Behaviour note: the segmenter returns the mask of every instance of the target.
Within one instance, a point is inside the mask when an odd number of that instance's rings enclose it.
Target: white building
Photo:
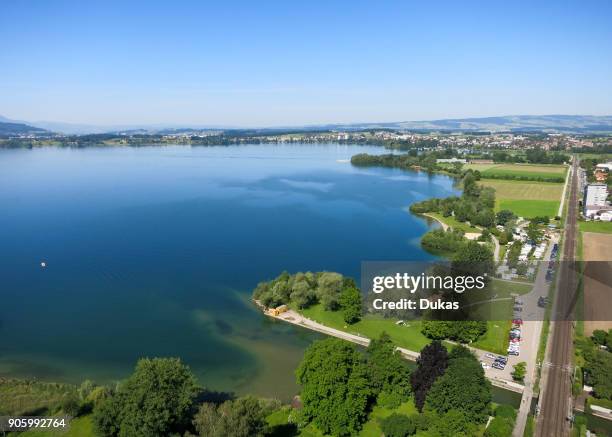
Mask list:
[[[607,206],[607,200],[608,194],[607,185],[602,183],[597,183],[593,184],[586,185],[583,204],[584,206],[584,213],[585,217],[590,217],[599,212],[602,208]]]
[[[603,169],[607,169],[608,171],[612,171],[612,162],[608,162],[606,163],[601,163],[596,165],[596,168]]]

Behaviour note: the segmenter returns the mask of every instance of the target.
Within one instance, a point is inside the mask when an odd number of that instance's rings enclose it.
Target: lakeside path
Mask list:
[[[260,302],[255,301],[258,307],[263,310],[264,314],[272,318],[338,338],[366,347],[370,344],[370,339],[366,337],[345,332],[322,324],[305,317],[293,310],[288,310],[280,314],[276,315],[265,309]],[[513,381],[511,375],[511,366],[506,366],[503,372],[491,367],[485,369],[485,376],[490,380],[492,384],[498,387],[520,393],[524,391],[524,386]],[[419,352],[400,347],[396,347],[402,356],[411,361],[416,361],[420,355]],[[485,355],[491,355],[491,353],[468,346],[468,348],[474,352],[479,360],[484,361],[490,361]]]

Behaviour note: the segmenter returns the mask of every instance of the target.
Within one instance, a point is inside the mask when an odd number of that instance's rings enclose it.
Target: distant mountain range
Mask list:
[[[411,121],[392,123],[350,125],[351,127],[364,128],[378,127],[396,129],[419,130],[471,131],[489,131],[493,132],[510,131],[560,132],[587,133],[612,133],[612,116],[555,115],[543,115],[539,116],[525,115],[517,115],[515,116],[507,116],[437,120],[425,121]]]
[[[41,128],[32,126],[24,123],[18,122],[9,121],[3,117],[0,117],[0,136],[30,135],[41,135],[49,132]]]
[[[612,116],[558,115],[517,115],[507,116],[416,121],[369,123],[327,124],[303,126],[282,126],[258,129],[261,132],[279,130],[349,130],[372,129],[387,129],[421,131],[445,131],[462,132],[479,131],[503,132],[590,133],[612,133]],[[67,134],[115,133],[122,132],[157,133],[170,130],[197,130],[208,129],[229,130],[238,129],[220,126],[204,125],[197,126],[164,124],[152,125],[91,125],[51,122],[30,122],[8,119],[0,115],[0,135],[14,135],[32,133],[42,134],[52,132]]]

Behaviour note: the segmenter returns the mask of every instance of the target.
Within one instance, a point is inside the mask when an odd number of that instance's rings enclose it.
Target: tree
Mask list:
[[[612,400],[612,380],[610,376],[612,373],[612,354],[607,351],[599,350],[594,348],[591,350],[586,350],[584,354],[585,358],[585,363],[584,367],[585,375],[585,380],[587,384],[592,386],[596,397]]]
[[[450,322],[454,331],[449,338],[456,340],[462,343],[469,343],[473,342],[486,333],[487,329],[487,325],[486,321],[470,320],[458,320],[456,321]]]
[[[315,293],[310,284],[305,280],[297,281],[293,284],[292,289],[290,296],[291,301],[297,304],[298,308],[302,309],[307,307],[316,301],[316,297]]]
[[[343,277],[339,273],[331,272],[324,272],[319,275],[317,283],[318,285],[316,292],[318,298],[326,310],[338,310],[340,294],[343,287]]]
[[[360,291],[353,287],[346,287],[342,292],[340,299],[340,304],[343,314],[344,321],[349,324],[354,324],[360,320],[362,313],[362,299]]]
[[[389,335],[383,332],[378,339],[373,339],[370,343],[366,351],[368,376],[374,394],[378,395],[382,393],[386,395],[387,402],[381,402],[381,398],[379,395],[379,404],[386,404],[387,407],[396,407],[408,397],[410,389],[410,371],[406,363],[391,341]]]
[[[608,332],[601,330],[597,329],[599,330],[594,330],[591,337],[593,341],[596,345],[605,345],[607,344],[608,336]]]
[[[450,338],[453,331],[451,322],[447,321],[429,320],[424,320],[421,324],[421,332],[427,337],[434,340],[440,340]]]
[[[434,431],[434,435],[441,437],[471,437],[477,434],[477,426],[471,421],[469,419],[465,412],[458,410],[450,410],[433,422],[432,427]]]
[[[420,412],[422,412],[428,392],[438,377],[444,374],[448,363],[448,355],[446,350],[439,341],[433,341],[423,348],[417,361],[417,368],[412,374],[410,380],[415,400],[415,405]]]
[[[116,394],[102,402],[94,412],[94,422],[99,434],[103,436],[130,436],[141,437],[166,436],[173,433],[182,432],[189,424],[191,407],[198,390],[195,379],[189,368],[178,359],[172,358],[139,359],[133,374],[119,388]]]
[[[472,224],[481,226],[487,228],[495,226],[495,218],[496,220],[495,213],[490,209],[481,209],[470,221]]]
[[[512,378],[516,381],[523,381],[526,374],[526,362],[520,362],[513,366]]]
[[[500,210],[496,215],[496,220],[498,225],[500,225],[505,226],[507,223],[516,218],[515,214],[512,211],[508,210]]]
[[[493,253],[489,248],[474,241],[468,241],[462,249],[462,250],[456,253],[452,261],[452,269],[461,275],[469,275],[474,276],[489,275],[493,273],[494,269],[494,260]]]
[[[426,407],[435,411],[442,416],[452,410],[457,410],[464,413],[468,422],[482,423],[487,420],[491,398],[491,387],[484,375],[484,371],[475,356],[467,357],[463,357],[451,359],[443,375],[436,380],[427,395]]]
[[[412,418],[402,414],[394,413],[389,416],[380,420],[380,427],[385,437],[406,437],[416,433],[416,426]]]
[[[217,407],[214,403],[203,403],[194,418],[193,423],[200,436],[213,437],[256,437],[263,436],[266,424],[264,410],[260,401],[255,398],[249,396],[243,398],[227,401]]]
[[[535,222],[531,221],[528,225],[526,230],[527,236],[527,238],[537,244],[540,242],[543,236],[543,232]]]
[[[306,351],[304,357],[296,372],[297,382],[301,387],[302,413],[306,420],[312,420],[322,432],[342,436],[355,434],[360,430],[362,425],[367,419],[367,411],[372,393],[367,377],[367,370],[361,358],[354,345],[335,338],[330,338],[313,343]]]

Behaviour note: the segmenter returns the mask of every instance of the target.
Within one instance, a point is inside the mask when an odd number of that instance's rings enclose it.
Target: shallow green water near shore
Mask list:
[[[419,247],[419,239],[429,225],[405,210],[410,203],[433,196],[442,197],[454,193],[453,180],[445,176],[378,168],[356,169],[347,162],[354,153],[387,153],[376,147],[324,145],[218,147],[162,147],[152,148],[1,150],[0,159],[0,376],[36,377],[47,380],[78,382],[86,378],[108,383],[127,376],[140,356],[179,356],[190,365],[203,385],[214,389],[289,399],[296,391],[293,373],[305,349],[318,335],[264,318],[249,302],[250,292],[259,281],[270,279],[282,271],[333,270],[358,278],[362,260],[423,260],[432,258]]]

